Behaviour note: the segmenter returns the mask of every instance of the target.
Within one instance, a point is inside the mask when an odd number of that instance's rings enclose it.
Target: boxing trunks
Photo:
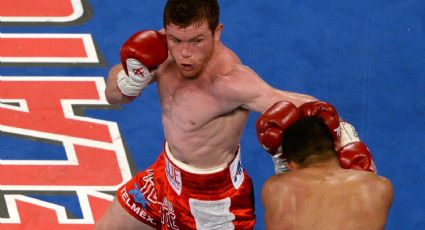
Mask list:
[[[175,159],[170,152],[166,143],[163,151],[158,158],[156,162],[144,171],[140,172],[117,191],[117,198],[122,207],[130,214],[140,221],[157,229],[178,229],[182,230],[193,229],[218,229],[222,230],[233,229],[253,229],[255,222],[254,199],[252,182],[241,164],[239,149],[230,163],[221,168],[209,170],[196,170]]]

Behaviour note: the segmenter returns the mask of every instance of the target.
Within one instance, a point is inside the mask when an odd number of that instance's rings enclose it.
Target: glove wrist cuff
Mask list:
[[[142,90],[147,87],[148,83],[147,82],[141,83],[134,83],[134,82],[131,78],[127,76],[124,70],[121,70],[118,74],[116,79],[118,88],[121,93],[122,94],[126,96],[132,97],[139,96]]]
[[[342,147],[350,143],[355,142],[359,142],[360,140],[357,132],[354,127],[350,124],[346,122],[342,121],[341,123],[340,121],[340,139],[339,143],[340,147]]]
[[[277,154],[277,155],[272,156],[272,160],[274,164],[275,172],[277,174],[285,173],[290,171],[287,165],[287,159],[285,158],[280,158],[281,154]]]

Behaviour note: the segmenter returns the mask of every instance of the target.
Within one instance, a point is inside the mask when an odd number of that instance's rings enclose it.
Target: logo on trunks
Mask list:
[[[181,194],[182,189],[182,185],[181,174],[180,170],[170,163],[168,159],[166,159],[165,163],[166,163],[165,167],[166,173],[167,178],[171,186],[175,192],[179,195]]]
[[[153,170],[148,170],[148,176],[143,177],[144,185],[139,190],[139,185],[136,183],[134,183],[134,189],[127,192],[127,188],[124,188],[120,191],[122,200],[124,200],[126,205],[129,207],[132,212],[153,224],[156,224],[153,218],[148,215],[145,211],[147,205],[153,204],[157,204],[157,195],[154,189],[153,176]],[[132,200],[130,194],[133,198]],[[142,207],[141,209],[140,204]]]
[[[180,229],[176,226],[175,221],[176,217],[172,203],[165,197],[164,198],[163,202],[161,205],[161,212],[162,214],[161,219],[161,223],[172,229],[176,230]]]
[[[153,218],[148,215],[141,207],[136,204],[136,203],[140,203],[136,200],[136,196],[134,199],[135,199],[135,203],[131,201],[131,199],[129,195],[133,190],[132,190],[129,192],[127,192],[126,188],[124,188],[119,192],[121,193],[121,197],[125,202],[126,206],[130,208],[130,210],[138,216],[139,216],[147,221],[148,221],[153,224],[156,225],[156,224]]]
[[[133,195],[134,202],[138,203],[142,205],[143,209],[146,209],[146,203],[149,204],[149,202],[144,198],[143,193],[139,190],[138,185],[137,183],[134,183],[134,189],[129,191],[128,194]]]
[[[232,181],[233,184],[236,189],[238,189],[241,185],[244,179],[243,169],[242,166],[240,158],[240,154],[238,153],[235,158],[233,162],[231,163],[229,168]]]

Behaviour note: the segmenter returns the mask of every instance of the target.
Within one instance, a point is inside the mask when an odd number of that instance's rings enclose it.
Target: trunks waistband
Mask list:
[[[203,194],[208,195],[215,194],[219,191],[228,191],[230,187],[239,188],[244,179],[244,170],[243,170],[240,158],[240,147],[238,147],[234,157],[230,163],[209,169],[198,169],[183,163],[174,158],[166,142],[164,148],[165,173],[168,181],[176,193],[180,195],[183,190],[185,194],[190,193]]]
[[[192,166],[186,164],[174,158],[173,154],[172,154],[170,148],[169,150],[168,142],[165,142],[164,149],[165,149],[165,153],[167,157],[174,165],[183,170],[190,173],[195,174],[210,174],[222,171],[228,167],[229,163],[226,163],[219,166],[213,168],[205,169],[196,168]]]

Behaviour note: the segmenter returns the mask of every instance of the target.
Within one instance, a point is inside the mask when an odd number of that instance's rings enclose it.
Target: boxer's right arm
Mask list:
[[[150,30],[145,31],[140,31],[132,35],[121,47],[120,54],[121,66],[116,66],[110,71],[108,81],[106,92],[105,91],[106,97],[109,103],[124,103],[132,100],[141,93],[142,90],[154,81],[154,70],[168,58],[168,49],[164,35],[156,31]]]
[[[130,97],[123,94],[121,92],[118,87],[117,82],[117,76],[119,72],[123,70],[123,68],[121,64],[117,64],[111,68],[108,74],[108,77],[106,85],[105,92],[106,100],[107,100],[109,104],[119,104],[128,103],[135,99],[135,97]]]

